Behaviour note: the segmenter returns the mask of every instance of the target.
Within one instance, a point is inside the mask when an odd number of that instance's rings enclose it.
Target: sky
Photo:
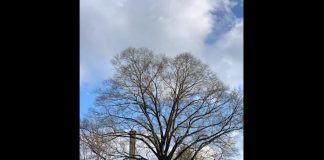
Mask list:
[[[139,48],[146,47],[157,53],[162,53],[168,56],[174,56],[183,52],[189,52],[210,66],[211,69],[216,72],[219,78],[231,88],[243,87],[243,0],[80,0],[80,119],[87,113],[89,107],[93,105],[95,96],[94,92],[100,85],[103,80],[111,77],[114,73],[110,61],[114,55],[119,53],[126,48],[131,47]]]

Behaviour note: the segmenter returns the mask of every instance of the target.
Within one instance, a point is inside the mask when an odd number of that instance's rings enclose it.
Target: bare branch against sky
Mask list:
[[[208,66],[193,56],[189,53],[183,53],[178,55],[173,58],[160,55],[155,55],[151,50],[144,48],[128,48],[114,58],[112,62],[116,70],[116,74],[110,79],[105,81],[102,87],[98,91],[98,95],[96,101],[96,107],[91,114],[97,123],[98,121],[101,128],[96,129],[109,128],[100,132],[95,132],[97,136],[114,138],[129,137],[129,130],[136,130],[136,139],[142,142],[155,156],[158,160],[164,160],[179,159],[184,154],[191,157],[188,159],[196,159],[203,148],[207,147],[212,148],[220,153],[228,153],[235,147],[232,143],[233,138],[232,133],[242,129],[243,107],[242,94],[237,90],[230,91],[218,78],[214,72],[210,70]],[[189,150],[191,154],[187,154]]]
[[[185,57],[191,59],[196,63],[189,66],[201,66],[192,70],[192,72],[203,71],[195,78],[203,78],[202,74],[207,75],[204,86],[213,86],[216,81],[226,95],[230,102],[223,106],[225,108],[231,105],[233,110],[234,98],[238,103],[242,98],[241,91],[236,93],[234,89],[243,90],[243,0],[137,0],[80,0],[80,116],[82,120],[81,144],[80,149],[84,150],[83,158],[100,158],[97,154],[108,159],[121,159],[128,155],[128,141],[123,137],[114,138],[110,136],[106,137],[98,136],[109,131],[117,131],[126,132],[130,130],[123,130],[117,120],[122,119],[109,114],[122,112],[124,117],[130,116],[140,122],[145,122],[148,128],[150,124],[145,115],[137,117],[134,115],[140,115],[139,110],[132,112],[128,108],[110,111],[106,110],[95,110],[94,106],[100,106],[95,99],[102,96],[102,103],[107,100],[106,105],[116,105],[117,101],[109,102],[112,97],[104,99],[103,94],[96,94],[95,90],[99,88],[108,93],[109,88],[122,82],[115,77],[122,72],[114,68],[118,66],[118,62],[123,60],[122,54],[132,49],[136,52],[143,52],[147,55],[144,59],[152,58],[151,74],[155,71],[160,71],[156,76],[143,74],[154,79],[151,83],[150,79],[142,80],[143,85],[157,85],[152,87],[162,89],[158,96],[158,100],[163,102],[161,110],[165,115],[159,114],[161,127],[153,114],[153,109],[147,108],[147,113],[152,120],[153,128],[157,130],[154,134],[144,130],[136,131],[140,134],[150,134],[151,141],[146,144],[137,139],[136,147],[141,151],[139,156],[154,157],[154,153],[149,149],[161,139],[162,133],[159,128],[166,129],[165,127],[168,123],[164,122],[163,116],[168,120],[173,106],[172,95],[168,94],[176,81],[172,79],[177,76],[169,77],[165,74],[176,69],[176,58],[181,59]],[[214,148],[220,147],[215,144],[209,144],[200,150],[208,155],[227,155],[234,148],[238,148],[239,155],[234,159],[243,159],[242,155],[243,151],[242,132],[234,130],[229,136],[220,137],[230,145],[226,147],[222,146],[224,153]],[[185,129],[183,125],[192,126],[186,122],[176,129],[172,138],[164,139],[167,141],[178,136],[185,135]],[[199,96],[204,96],[200,93],[196,95],[187,95],[190,99],[182,99],[181,104],[194,100],[193,105],[200,103]],[[192,114],[192,110],[184,109],[178,117],[175,124],[181,123],[185,116]],[[177,156],[187,144],[188,138],[185,138],[174,152]],[[190,155],[199,149],[199,143],[191,146],[183,154]],[[153,96],[146,92],[156,93],[156,91],[144,88],[144,98],[150,100]],[[128,129],[138,129],[139,125],[132,121],[132,125],[124,123],[123,128]],[[172,140],[169,145],[168,155],[176,143]],[[211,134],[219,128],[215,127],[210,127],[211,132],[206,132]],[[212,120],[204,123],[211,124],[222,118]],[[93,111],[89,116],[85,116],[91,107]],[[192,80],[187,80],[184,84],[192,82],[196,79],[191,76]],[[195,159],[205,159],[199,153]],[[103,88],[101,84],[103,80],[108,80]],[[207,98],[204,103],[208,103],[214,102]],[[149,106],[156,106],[151,100]],[[99,116],[110,117],[104,120]],[[125,74],[118,78],[127,78]],[[211,115],[204,115],[203,120]],[[176,128],[168,128],[169,132]],[[194,123],[203,123],[199,120],[198,120]],[[145,49],[140,47],[146,47],[152,50]],[[122,90],[114,90],[115,93]],[[218,110],[220,114],[224,110]],[[197,137],[191,137],[190,141]],[[114,64],[110,63],[113,59]],[[181,93],[172,93],[176,95]],[[175,107],[184,107],[180,105]],[[217,156],[213,158],[222,158]],[[143,60],[142,56],[139,61]]]

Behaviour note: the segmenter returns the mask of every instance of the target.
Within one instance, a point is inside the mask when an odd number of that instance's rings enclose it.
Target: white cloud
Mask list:
[[[222,17],[223,21],[233,21],[233,14],[230,9],[235,4],[230,0],[141,0],[137,1],[131,0],[80,0],[80,7],[80,63],[82,67],[81,76],[81,83],[92,81],[97,82],[112,75],[112,68],[110,64],[110,59],[116,54],[128,47],[147,47],[157,53],[164,53],[167,55],[172,56],[182,52],[190,52],[194,55],[200,58],[209,57],[209,53],[204,42],[208,35],[211,34],[215,26],[222,26],[222,21],[215,21],[215,16],[212,12],[217,11],[221,11],[226,14]],[[233,64],[223,62],[224,64],[236,67],[236,62]],[[228,55],[231,50],[226,50]],[[225,54],[225,53],[218,52],[218,54]],[[229,68],[225,70],[234,70]],[[236,73],[232,71],[230,73]],[[232,77],[237,75],[231,75]]]
[[[164,53],[167,55],[174,55],[186,51],[192,52],[194,54],[201,54],[201,50],[204,46],[204,38],[211,32],[212,26],[212,17],[210,12],[213,8],[213,3],[208,0],[185,0],[170,1],[162,0],[156,1],[146,0],[140,1],[126,0],[122,1],[108,0],[81,0],[80,10],[81,50],[81,63],[84,67],[85,72],[92,73],[90,74],[101,72],[101,74],[109,74],[111,68],[107,68],[110,64],[111,57],[129,46],[136,47],[147,47],[158,53]],[[100,75],[98,78],[102,78]]]
[[[237,160],[243,160],[244,149],[243,148],[243,132],[234,132],[235,137],[236,145],[237,148],[239,153],[236,157]]]
[[[238,160],[243,160],[244,153],[243,142],[243,134],[240,134],[238,140],[237,139],[237,144],[236,144],[239,150],[239,153]]]
[[[234,23],[233,27],[227,32],[222,35],[216,43],[212,45],[205,48],[204,55],[206,58],[203,58],[225,83],[232,87],[237,87],[243,84],[243,19],[237,19]]]

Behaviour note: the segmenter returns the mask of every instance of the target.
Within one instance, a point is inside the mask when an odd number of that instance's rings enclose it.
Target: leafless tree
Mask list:
[[[107,132],[111,132],[111,128],[102,125],[102,122],[94,122],[89,119],[85,118],[81,123],[80,128],[80,144],[82,148],[81,152],[85,160],[86,159],[101,159],[103,160],[110,159],[115,156],[115,152],[112,148],[112,139],[114,139],[114,137],[103,136],[102,134]]]
[[[231,160],[237,158],[238,154],[238,149],[236,148],[236,144],[233,138],[235,137],[228,136],[227,138],[223,137],[222,142],[214,143],[218,145],[209,145],[205,147],[199,151],[195,158],[195,160]],[[198,146],[193,145],[182,154],[178,159],[179,160],[186,160],[191,159],[196,152],[198,148]],[[187,145],[180,145],[175,154],[179,154],[186,146]]]
[[[101,119],[95,116],[88,116],[84,118],[80,125],[80,160],[105,160],[118,159],[122,160],[131,158],[127,149],[129,145],[129,141],[126,139],[122,139],[118,137],[114,136],[108,136],[104,133],[110,133],[114,132],[114,127],[109,119]],[[145,160],[145,158],[140,155],[134,155],[136,160],[137,159]],[[145,148],[140,146],[136,148]]]
[[[158,160],[164,160],[179,159],[190,151],[190,155],[186,154],[186,159],[190,160],[196,159],[200,151],[207,146],[215,146],[221,150],[226,149],[226,141],[233,131],[242,130],[243,100],[242,92],[235,90],[229,90],[218,78],[214,72],[210,70],[208,66],[195,57],[188,53],[183,53],[173,57],[168,57],[161,55],[157,55],[148,49],[144,48],[128,48],[114,58],[112,62],[115,68],[116,72],[113,78],[104,81],[103,86],[98,92],[96,103],[96,108],[92,111],[99,121],[109,120],[109,125],[114,125],[114,130],[107,130],[103,133],[98,133],[102,136],[113,137],[129,137],[128,131],[133,130],[137,132],[136,139],[146,145]]]
[[[193,147],[189,148],[185,151],[184,152],[181,156],[178,157],[178,160],[187,160],[191,158],[193,156],[194,152]],[[177,153],[180,152],[187,146],[181,145],[179,145],[179,147],[176,152],[175,154],[179,154]]]

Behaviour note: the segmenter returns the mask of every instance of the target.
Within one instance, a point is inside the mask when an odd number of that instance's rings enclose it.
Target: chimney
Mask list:
[[[130,141],[129,150],[130,160],[136,160],[135,157],[135,153],[136,155],[135,150],[136,138],[135,140],[136,136],[136,131],[132,130],[131,130],[129,134],[130,134]]]

